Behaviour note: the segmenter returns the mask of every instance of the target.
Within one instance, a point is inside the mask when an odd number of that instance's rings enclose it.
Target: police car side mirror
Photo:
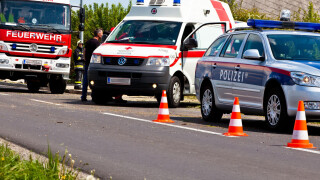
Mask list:
[[[264,57],[260,55],[258,50],[256,49],[249,49],[245,51],[243,55],[244,60],[245,59],[258,60],[264,60]]]
[[[189,38],[185,40],[183,44],[184,49],[189,49],[187,50],[198,47],[198,43],[196,39],[192,38]]]

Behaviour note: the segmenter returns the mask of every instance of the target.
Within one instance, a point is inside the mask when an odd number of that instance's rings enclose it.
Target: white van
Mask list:
[[[137,0],[136,5],[133,5],[128,15],[117,26],[112,32],[104,43],[94,51],[89,68],[88,75],[89,86],[92,90],[92,100],[98,104],[104,103],[114,97],[122,94],[131,95],[154,96],[160,101],[162,90],[167,90],[168,102],[170,107],[178,107],[185,94],[195,94],[194,78],[197,61],[202,57],[206,50],[216,38],[227,30],[236,26],[228,4],[214,0]]]

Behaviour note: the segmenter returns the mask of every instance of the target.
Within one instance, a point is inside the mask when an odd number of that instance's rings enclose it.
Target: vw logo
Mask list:
[[[128,60],[124,57],[122,57],[118,59],[118,64],[120,65],[124,65],[127,61]]]
[[[31,52],[35,52],[39,49],[38,48],[37,44],[34,44],[34,43],[30,45],[29,48]]]

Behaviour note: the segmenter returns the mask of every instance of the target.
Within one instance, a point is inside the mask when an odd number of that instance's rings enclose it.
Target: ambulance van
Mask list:
[[[159,102],[161,98],[162,89],[167,91],[168,103],[170,107],[178,107],[185,94],[195,94],[195,87],[194,83],[195,75],[195,70],[198,59],[202,57],[206,50],[216,38],[229,29],[237,26],[233,18],[228,4],[220,1],[212,0],[137,0],[126,17],[117,26],[102,45],[95,50],[92,56],[88,72],[88,77],[89,85],[92,90],[92,100],[98,104],[102,104],[112,99],[112,97],[124,94],[131,96],[155,96]]]

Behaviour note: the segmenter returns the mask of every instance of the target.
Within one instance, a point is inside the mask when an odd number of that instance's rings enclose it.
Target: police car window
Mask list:
[[[244,48],[243,53],[247,50],[250,49],[257,49],[259,52],[260,56],[264,56],[264,51],[263,44],[261,39],[258,35],[254,34],[250,34],[247,40]],[[243,57],[243,54],[242,55]]]
[[[223,46],[224,42],[225,42],[228,36],[224,36],[222,37],[221,37],[214,41],[212,45],[210,46],[212,47],[209,47],[205,55],[206,56],[216,56],[217,54]]]
[[[238,54],[240,50],[241,45],[246,35],[247,34],[236,34],[238,35],[233,35],[228,41],[224,47],[221,54],[219,55],[222,57],[232,58],[237,57]]]
[[[296,35],[282,34],[275,34],[273,35],[267,35],[268,39],[274,58],[278,60],[309,60],[320,61],[320,36],[305,35],[301,35],[297,34]]]

